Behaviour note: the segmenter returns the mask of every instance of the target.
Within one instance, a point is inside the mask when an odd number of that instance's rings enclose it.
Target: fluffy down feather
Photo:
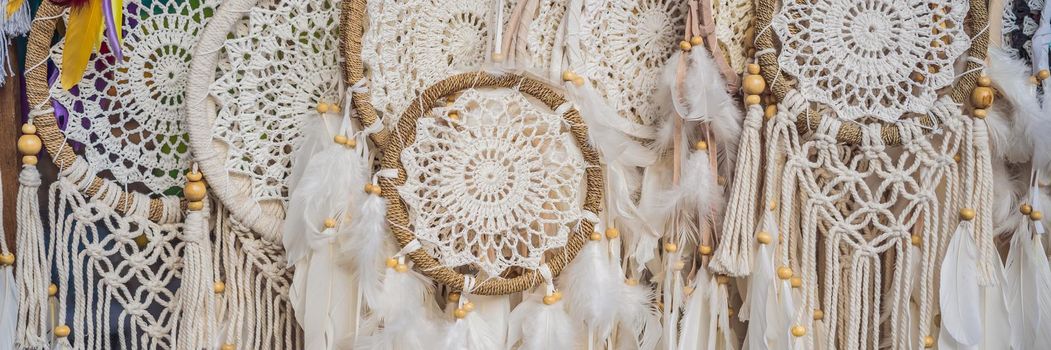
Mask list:
[[[394,255],[395,248],[387,232],[386,217],[386,202],[384,198],[378,195],[368,195],[363,204],[359,213],[350,228],[349,239],[345,241],[341,248],[341,255],[348,259],[358,281],[361,292],[367,305],[375,305],[382,296],[384,274],[387,269],[385,263],[388,258]],[[352,191],[356,193],[365,193],[362,191]]]
[[[999,140],[995,148],[1006,149],[1013,143],[1017,144],[1019,140],[1025,140],[1024,145],[1028,147],[1018,151],[1027,154],[1032,154],[1034,164],[1043,169],[1047,169],[1051,162],[1051,154],[1047,152],[1030,152],[1035,149],[1051,149],[1051,138],[1046,137],[1051,131],[1047,109],[1042,111],[1040,103],[1035,94],[1035,88],[1028,80],[1030,75],[1028,66],[1023,62],[1013,59],[1001,49],[993,47],[988,52],[990,63],[985,71],[991,78],[999,91],[1010,103],[1013,110],[1012,120],[1014,137]]]
[[[620,307],[617,313],[618,333],[620,337],[618,340],[619,348],[628,349],[650,350],[656,348],[660,340],[662,327],[660,311],[653,302],[655,297],[654,291],[647,284],[629,285],[621,282],[621,295]]]
[[[434,304],[432,287],[424,277],[410,269],[402,274],[392,270],[385,274],[382,297],[373,307],[373,311],[364,321],[359,334],[355,335],[354,349],[396,350],[403,349],[423,349],[430,348],[441,341],[443,327],[439,321],[438,312]]]
[[[559,288],[563,293],[569,315],[576,321],[586,325],[587,331],[593,334],[596,342],[600,343],[607,339],[611,332],[617,315],[617,308],[610,305],[618,305],[620,294],[615,292],[611,293],[603,291],[618,291],[624,283],[622,275],[616,272],[608,258],[604,241],[591,241],[586,244],[571,263],[564,269],[559,277]]]
[[[302,128],[302,135],[299,142],[296,146],[291,158],[292,168],[286,182],[289,193],[294,193],[296,186],[306,171],[310,159],[325,148],[333,143],[331,138],[334,136],[333,129],[324,115],[310,118]]]
[[[545,305],[542,301],[542,295],[534,294],[529,296],[512,311],[509,322],[508,335],[508,347],[523,350],[577,349],[581,341],[580,323],[573,320],[566,312],[564,303],[560,301],[552,305]]]

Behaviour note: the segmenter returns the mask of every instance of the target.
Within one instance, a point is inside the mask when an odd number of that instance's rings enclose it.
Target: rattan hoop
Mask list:
[[[342,66],[346,86],[353,86],[359,82],[365,81],[365,69],[361,58],[362,40],[365,28],[366,0],[343,0],[341,4],[340,32],[341,48],[344,58]],[[367,89],[363,92],[355,92],[351,94],[352,104],[364,129],[379,121],[378,115],[371,101],[371,94]],[[386,144],[390,131],[383,129],[370,135],[371,140],[379,148],[383,148]]]
[[[29,104],[34,107],[32,121],[47,151],[51,156],[55,165],[61,170],[67,170],[79,163],[86,166],[87,161],[73,152],[73,147],[65,141],[65,137],[57,124],[53,111],[45,112],[50,98],[47,71],[47,64],[56,27],[66,8],[45,0],[40,6],[32,23],[27,47],[26,66],[30,67],[26,72],[26,91]],[[122,214],[127,214],[140,203],[149,202],[148,219],[160,223],[171,223],[180,221],[183,204],[178,196],[153,196],[137,192],[124,191],[122,186],[95,174],[89,185],[83,191],[88,196],[94,196],[102,192],[117,191],[117,202],[112,208]]]
[[[777,4],[778,0],[758,0],[756,10],[756,25],[758,35],[755,40],[756,59],[761,68],[761,74],[768,83],[771,96],[777,101],[783,100],[788,91],[795,88],[790,83],[789,74],[780,70],[777,60],[778,53],[773,32],[770,28],[773,17],[778,8]],[[989,35],[985,29],[988,21],[988,13],[985,0],[970,0],[970,8],[965,21],[966,32],[973,34],[971,46],[965,54],[972,59],[985,60],[987,52]],[[982,64],[968,60],[965,69],[966,74],[959,76],[950,93],[953,100],[958,103],[965,104],[981,73]],[[862,127],[853,123],[844,123],[839,129],[837,140],[845,144],[857,144],[861,142]],[[881,125],[881,135],[884,143],[888,145],[897,145],[902,142],[898,127],[894,123],[874,122]],[[799,130],[816,130],[821,122],[822,116],[816,113],[808,112],[798,116],[796,123]],[[932,127],[935,123],[928,114],[917,118],[918,123],[926,127]]]
[[[398,178],[381,178],[379,182],[383,197],[389,202],[387,218],[399,245],[403,247],[414,239],[414,234],[408,229],[410,222],[406,206],[396,189],[406,182],[406,173],[400,158],[403,149],[414,142],[416,137],[416,122],[429,110],[435,107],[439,98],[470,88],[506,88],[515,89],[539,100],[553,110],[567,102],[562,94],[539,80],[515,74],[496,75],[484,72],[460,73],[447,78],[426,89],[411,105],[401,118],[385,149],[381,163],[382,168],[398,169]],[[598,153],[588,142],[588,129],[574,107],[564,113],[563,117],[567,122],[585,161],[586,193],[582,209],[598,214],[603,196],[604,180]],[[489,279],[481,282],[473,289],[472,294],[489,295],[501,295],[519,292],[538,285],[543,279],[538,271],[528,271],[518,276],[506,279]],[[407,254],[414,262],[417,270],[437,281],[456,289],[463,289],[464,275],[447,267],[443,266],[422,248]],[[594,229],[592,221],[582,220],[577,230],[570,233],[569,241],[562,252],[549,255],[546,262],[554,276],[558,275],[561,271],[578,253]]]

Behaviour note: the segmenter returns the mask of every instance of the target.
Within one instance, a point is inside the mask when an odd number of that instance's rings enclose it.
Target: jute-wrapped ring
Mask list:
[[[406,182],[406,173],[400,159],[402,151],[416,140],[416,121],[436,105],[437,99],[471,88],[509,88],[534,97],[553,110],[567,101],[562,94],[538,80],[515,74],[498,75],[482,72],[471,72],[451,76],[426,89],[409,107],[388,139],[381,162],[382,169],[398,169],[398,178],[381,178],[379,182],[383,197],[389,202],[387,219],[399,244],[402,248],[415,238],[413,232],[409,231],[410,220],[406,206],[396,189]],[[588,143],[588,130],[576,109],[569,109],[563,115],[582,154],[585,164],[586,194],[582,209],[598,214],[603,196],[604,182],[598,152]],[[519,292],[538,285],[543,279],[538,271],[532,270],[511,278],[492,278],[481,282],[473,289],[472,294],[489,295],[501,295]],[[407,254],[414,262],[417,270],[437,281],[456,289],[463,289],[464,275],[442,265],[422,248]],[[571,234],[563,251],[548,255],[546,263],[555,277],[576,256],[594,229],[592,221],[583,220]]]

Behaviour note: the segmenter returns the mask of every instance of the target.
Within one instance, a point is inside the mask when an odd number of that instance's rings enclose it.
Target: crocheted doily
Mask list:
[[[123,62],[117,62],[115,55],[105,44],[90,60],[81,83],[67,92],[56,81],[51,87],[51,96],[68,110],[69,116],[65,134],[69,140],[85,145],[82,152],[95,171],[109,171],[117,182],[124,184],[143,184],[153,193],[177,194],[181,189],[182,174],[189,162],[187,139],[182,127],[185,111],[184,93],[188,68],[191,60],[198,33],[221,0],[183,1],[152,1],[130,0],[125,2],[123,13]],[[51,59],[60,67],[64,40],[52,46]]]
[[[431,116],[417,120],[415,141],[400,153],[408,179],[398,190],[407,205],[416,236],[447,267],[473,266],[491,276],[498,276],[512,266],[534,270],[539,268],[544,252],[565,246],[573,225],[582,219],[581,203],[585,162],[560,114],[535,103],[513,90],[471,90],[464,91],[450,106],[433,109]]]
[[[773,18],[772,25],[783,46],[777,60],[783,70],[798,79],[798,88],[809,101],[829,105],[841,120],[855,120],[867,116],[894,123],[905,113],[926,113],[937,97],[937,90],[951,84],[956,76],[952,65],[970,46],[970,39],[962,27],[969,8],[968,0],[819,0],[803,4],[788,0]]]
[[[1033,51],[1032,37],[1038,28],[1040,13],[1045,4],[1045,0],[1008,0],[1004,2],[1003,25],[1003,49],[1012,57],[1022,58],[1026,62],[1031,64]]]
[[[687,1],[661,0],[628,1],[624,0],[585,0],[581,23],[582,43],[585,59],[583,72],[613,107],[617,109],[621,117],[634,122],[650,125],[662,115],[659,104],[653,93],[659,85],[661,69],[677,48],[677,44],[684,29],[688,5]]]
[[[748,57],[746,49],[752,44],[747,41],[753,38],[748,36],[753,20],[753,0],[712,0],[713,16],[715,23],[715,33],[719,44],[731,68],[737,72],[744,72]]]
[[[493,16],[491,14],[495,0],[409,0],[405,1],[368,1],[366,11],[368,23],[362,38],[361,58],[368,73],[372,103],[387,127],[395,124],[400,115],[422,89],[448,76],[460,68],[480,66],[486,56]]]

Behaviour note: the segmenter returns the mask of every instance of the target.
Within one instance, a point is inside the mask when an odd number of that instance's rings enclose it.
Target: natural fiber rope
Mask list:
[[[344,0],[342,3],[340,25],[341,49],[344,59],[342,65],[346,86],[352,86],[365,79],[365,69],[361,57],[362,44],[365,22],[366,0]],[[354,108],[363,128],[367,128],[375,123],[380,122],[376,111],[371,102],[371,92],[366,90],[365,92],[353,92],[351,97]],[[373,142],[377,147],[382,149],[386,144],[389,134],[388,130],[384,129],[370,135]]]
[[[553,110],[565,103],[566,99],[558,92],[538,80],[514,74],[496,75],[484,72],[473,72],[453,75],[429,87],[414,101],[400,119],[396,133],[391,135],[381,162],[381,168],[398,170],[398,178],[380,178],[379,183],[383,195],[389,202],[387,218],[400,246],[403,247],[415,238],[412,232],[406,229],[410,222],[406,207],[397,189],[406,182],[406,172],[400,160],[402,150],[416,140],[416,121],[435,105],[438,99],[469,88],[482,87],[515,89],[538,99]],[[598,214],[603,196],[604,181],[598,153],[588,142],[588,129],[574,107],[563,115],[581,152],[586,165],[586,194],[583,205],[584,210]],[[519,292],[540,284],[544,279],[538,271],[532,270],[510,279],[491,278],[476,285],[472,294],[487,295],[501,295]],[[421,248],[407,254],[415,263],[419,271],[437,281],[457,289],[463,289],[464,275],[440,264],[437,260]],[[547,263],[553,275],[557,276],[585,244],[594,228],[592,221],[582,220],[562,251],[548,257]]]
[[[65,8],[45,0],[39,8],[31,27],[27,48],[26,66],[39,66],[26,72],[26,91],[30,106],[42,106],[48,103],[50,86],[48,84],[47,69],[42,68],[49,58],[55,28]],[[53,112],[35,115],[31,121],[37,128],[37,132],[56,166],[61,170],[65,170],[73,166],[75,162],[86,162],[75,154],[57,125]],[[149,201],[149,220],[156,222],[172,219],[170,214],[179,211],[182,205],[177,205],[175,201],[166,201],[161,198],[153,198],[144,194],[119,190],[119,198],[113,208],[124,215],[136,206],[136,202]],[[106,187],[115,187],[119,185],[106,186],[109,181],[94,174],[90,184],[85,191],[86,196],[93,197]]]
[[[789,75],[781,70],[777,61],[777,49],[774,43],[774,35],[770,28],[772,19],[777,9],[777,0],[758,0],[756,8],[756,32],[755,47],[757,54],[756,60],[761,67],[761,74],[769,84],[769,89],[776,101],[783,100],[788,91],[794,89],[784,77]],[[968,14],[965,21],[965,27],[971,32],[978,32],[972,39],[972,44],[966,55],[979,61],[986,59],[989,36],[987,29],[988,15],[985,0],[971,0]],[[950,94],[954,101],[961,104],[967,101],[981,74],[983,66],[973,60],[968,60],[963,75],[959,77]],[[846,144],[859,144],[861,140],[861,126],[853,123],[843,123],[837,135],[837,140]],[[816,129],[820,125],[822,116],[812,111],[797,116],[797,129],[803,131]],[[880,122],[881,126],[881,137],[886,145],[899,145],[902,141],[896,124]],[[929,129],[935,125],[930,115],[924,115],[918,118],[918,123]]]

